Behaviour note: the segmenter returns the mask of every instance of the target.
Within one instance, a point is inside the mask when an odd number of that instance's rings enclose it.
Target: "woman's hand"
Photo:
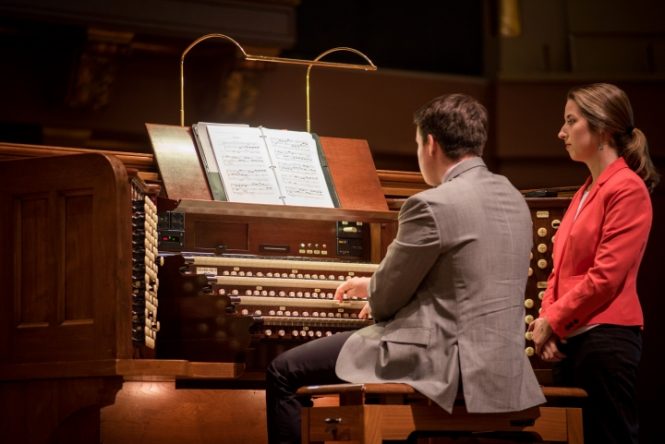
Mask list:
[[[556,338],[552,335],[543,345],[539,357],[545,362],[558,362],[567,357],[563,353],[559,351]]]
[[[532,332],[532,339],[534,342],[537,354],[541,355],[540,354],[544,345],[547,341],[552,335],[552,329],[547,319],[543,317],[539,317],[530,324],[527,331]]]

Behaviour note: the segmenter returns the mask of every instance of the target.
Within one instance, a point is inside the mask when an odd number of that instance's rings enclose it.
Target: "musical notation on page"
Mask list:
[[[204,124],[207,135],[206,146],[200,150],[209,176],[218,174],[226,198],[233,202],[321,207],[335,207],[334,200],[324,170],[325,161],[314,137],[311,133],[234,125],[210,124]],[[202,138],[203,131],[200,125],[197,129],[198,139]]]

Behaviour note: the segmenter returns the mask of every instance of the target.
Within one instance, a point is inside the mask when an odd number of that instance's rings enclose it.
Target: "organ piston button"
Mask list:
[[[548,264],[548,261],[544,259],[541,259],[537,261],[537,265],[540,269],[544,269],[547,268]]]
[[[548,232],[546,228],[542,227],[537,229],[537,234],[539,237],[543,237],[547,236]]]
[[[525,299],[524,304],[525,307],[529,309],[533,307],[534,306],[534,302],[533,299],[532,299],[528,298],[530,299]]]
[[[544,243],[539,243],[537,247],[537,251],[540,253],[546,253],[548,249],[547,245]]]
[[[526,347],[525,350],[525,354],[530,357],[534,355],[535,351],[533,347]]]
[[[533,322],[534,318],[532,315],[526,315],[524,319],[526,324],[531,324],[529,323]]]
[[[533,340],[533,333],[531,331],[527,331],[525,334],[525,339],[527,340],[531,340],[529,341]]]
[[[541,301],[543,299],[545,292],[546,291],[542,290],[538,292],[538,297]]]
[[[532,276],[533,274],[533,269],[534,268],[530,267],[528,269],[528,276]]]
[[[554,229],[558,229],[560,225],[561,221],[559,219],[555,219],[551,221],[551,227]]]

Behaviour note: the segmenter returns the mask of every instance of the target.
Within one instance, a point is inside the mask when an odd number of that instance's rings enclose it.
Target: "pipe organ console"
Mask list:
[[[169,211],[160,214],[161,227],[158,235],[162,248],[162,265],[159,272],[160,290],[160,331],[157,342],[157,357],[212,361],[225,359],[244,363],[247,372],[261,372],[272,358],[282,351],[305,341],[368,325],[373,321],[357,316],[366,302],[356,299],[340,302],[333,298],[335,290],[340,283],[353,276],[369,276],[377,269],[377,263],[397,229],[395,213],[378,215],[355,213],[355,220],[338,220],[345,215],[334,209],[311,220],[289,217],[283,212],[276,217],[257,213],[243,218],[234,214],[218,215]],[[320,210],[309,209],[310,218]],[[197,289],[186,292],[183,288]]]
[[[99,442],[101,407],[111,405],[126,378],[222,379],[234,384],[245,376],[254,382],[271,358],[296,344],[339,331],[359,328],[373,321],[358,318],[363,300],[334,301],[332,296],[339,282],[353,276],[371,276],[396,233],[398,200],[393,198],[390,210],[354,208],[362,199],[347,208],[320,209],[241,204],[190,198],[173,200],[154,197],[156,190],[128,173],[116,156],[89,154],[0,162],[0,234],[5,241],[0,256],[0,279],[3,283],[0,346],[0,408],[12,414],[0,417],[0,427],[17,440],[34,433],[31,442],[67,442],[52,437],[84,436],[85,442]],[[525,327],[537,316],[551,263],[552,241],[569,200],[565,197],[527,197],[534,224],[534,243],[525,298]],[[230,406],[250,399],[254,406],[263,406],[261,392],[232,389],[206,393],[215,402]],[[541,381],[547,383],[547,366],[533,355],[533,344],[527,335],[524,347]],[[51,424],[38,429],[24,424]],[[49,155],[58,154],[57,148],[49,148]],[[384,184],[385,198],[391,199]]]

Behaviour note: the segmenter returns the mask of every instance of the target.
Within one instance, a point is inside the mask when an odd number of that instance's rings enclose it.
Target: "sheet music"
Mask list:
[[[266,142],[271,158],[274,163],[283,193],[286,199],[286,203],[291,205],[325,207],[334,207],[326,181],[322,170],[316,143],[311,134],[306,132],[284,131],[273,130],[264,128],[263,133],[266,137]]]
[[[310,133],[247,127],[208,125],[207,127],[212,149],[223,185],[229,201],[249,203],[276,204],[322,207],[334,207],[322,169],[315,140]]]
[[[213,126],[224,126],[226,127],[231,126],[236,128],[239,127],[250,127],[245,124],[223,124],[202,122],[197,124],[192,124],[192,129],[196,138],[197,144],[207,172],[214,173],[218,173],[219,171],[212,148],[209,135],[207,134],[201,134],[207,132],[207,128]]]

